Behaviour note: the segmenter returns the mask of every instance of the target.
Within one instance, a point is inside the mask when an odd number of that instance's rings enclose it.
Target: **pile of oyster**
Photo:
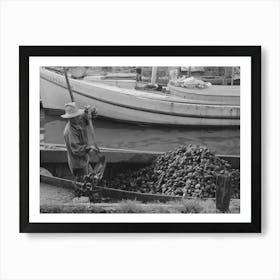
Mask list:
[[[182,146],[175,150],[166,153],[160,156],[149,166],[133,172],[129,172],[119,174],[113,178],[108,180],[103,180],[102,185],[109,187],[132,191],[136,191],[146,193],[154,193],[167,195],[184,196],[188,196],[204,198],[215,197],[217,176],[222,175],[231,175],[231,182],[232,198],[240,198],[240,173],[238,169],[233,169],[228,162],[214,155],[208,148],[194,145],[188,146]]]

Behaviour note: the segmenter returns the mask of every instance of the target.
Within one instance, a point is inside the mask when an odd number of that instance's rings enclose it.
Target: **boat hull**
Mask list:
[[[163,154],[162,152],[157,152],[145,151],[122,149],[104,148],[100,148],[106,159],[106,167],[103,178],[107,179],[114,178],[118,174],[129,171],[135,171],[147,166],[151,165],[154,160],[159,156]],[[64,145],[50,144],[40,144],[40,166],[42,170],[40,171],[41,177],[48,177],[55,176],[53,177],[65,178],[62,180],[74,180],[73,176],[70,171],[67,160],[67,152]],[[217,155],[222,159],[227,160],[233,169],[240,169],[240,157],[232,155]],[[97,157],[91,157],[91,163],[96,163]],[[121,198],[126,197],[126,190],[124,194],[120,190]]]
[[[140,123],[174,125],[192,125],[215,126],[239,126],[240,110],[239,106],[221,106],[198,104],[187,103],[183,98],[166,96],[126,89],[80,80],[70,79],[72,89],[76,103],[80,107],[87,105],[94,105],[97,109],[100,116],[117,120]],[[70,102],[70,96],[63,76],[48,70],[41,70],[40,91],[43,107],[47,109],[63,110],[66,103]]]
[[[103,84],[116,87],[128,89],[135,89],[136,83],[136,81],[135,80],[125,79],[102,79],[102,77],[91,76],[87,76],[82,80],[89,82],[97,83],[99,84]]]
[[[180,196],[172,196],[156,194],[145,193],[130,191],[121,190],[116,188],[111,188],[99,186],[95,186],[94,192],[100,195],[101,197],[120,200],[136,200],[144,202],[153,202],[151,201],[164,202],[178,200],[184,198]],[[83,186],[81,183],[75,182],[71,180],[58,177],[44,175],[40,174],[40,182],[46,184],[70,189],[75,190],[80,188]],[[189,197],[184,197],[186,199]]]
[[[209,88],[203,89],[194,89],[188,88],[178,87],[171,85],[167,85],[170,91],[173,95],[181,97],[185,99],[189,102],[205,104],[226,105],[240,106],[240,86],[213,86]]]
[[[126,149],[108,148],[102,148],[101,146],[100,151],[105,155],[107,163],[122,164],[128,164],[132,165],[135,164],[148,165],[152,163],[157,157],[163,154],[163,152],[147,151]],[[65,145],[61,144],[54,144],[40,143],[40,162],[44,164],[51,163],[56,164],[60,164],[67,163],[67,153]],[[237,169],[240,168],[240,157],[237,155],[217,155],[221,158],[229,162],[233,168]],[[91,158],[91,162],[95,163],[97,159],[96,157]]]

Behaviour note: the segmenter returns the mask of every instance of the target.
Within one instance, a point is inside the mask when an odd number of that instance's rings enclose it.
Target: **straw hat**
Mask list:
[[[61,115],[62,118],[64,118],[68,119],[76,117],[82,115],[84,112],[84,110],[80,109],[76,106],[75,102],[73,102],[65,104],[65,114]]]

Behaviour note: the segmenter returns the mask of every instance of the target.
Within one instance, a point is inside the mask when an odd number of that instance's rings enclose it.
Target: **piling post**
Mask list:
[[[226,212],[229,211],[230,200],[231,196],[231,176],[228,174],[221,174],[216,176],[216,209],[222,212]]]

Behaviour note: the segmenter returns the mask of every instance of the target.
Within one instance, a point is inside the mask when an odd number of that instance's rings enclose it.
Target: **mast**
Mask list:
[[[234,83],[234,67],[232,67],[231,71],[232,69],[231,74],[231,87]]]

